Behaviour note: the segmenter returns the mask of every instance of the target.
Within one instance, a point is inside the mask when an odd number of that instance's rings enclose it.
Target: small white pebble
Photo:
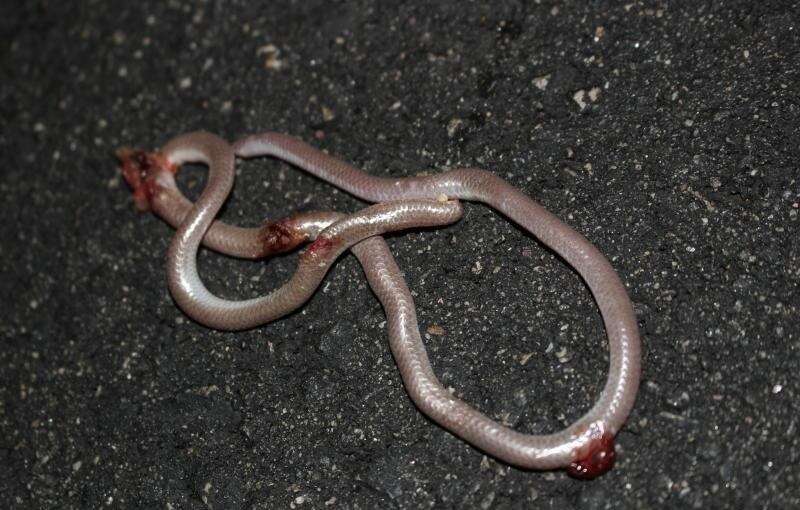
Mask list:
[[[573,97],[573,101],[578,105],[581,110],[585,108],[586,106],[586,102],[584,101],[585,91],[583,90],[579,90],[574,93]]]
[[[476,260],[475,264],[472,269],[473,274],[477,274],[481,273],[483,268],[482,265],[479,260]]]
[[[549,81],[550,77],[549,73],[548,75],[541,76],[536,78],[534,78],[533,83],[539,90],[544,90],[547,88]]]

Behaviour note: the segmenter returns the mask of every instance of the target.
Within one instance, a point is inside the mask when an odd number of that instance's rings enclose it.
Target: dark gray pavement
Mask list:
[[[800,508],[800,309],[800,169],[800,23],[796,1],[563,2],[369,2],[284,1],[38,2],[4,2],[0,21],[0,495],[12,508],[778,508]],[[486,167],[521,188],[593,241],[617,268],[635,303],[644,343],[644,378],[635,410],[620,436],[618,467],[593,482],[576,482],[563,474],[522,471],[494,461],[430,422],[409,402],[388,349],[383,314],[352,255],[341,258],[313,299],[299,313],[242,334],[211,331],[186,319],[168,296],[163,261],[171,230],[154,216],[136,214],[112,153],[123,144],[156,148],[177,134],[204,128],[229,139],[268,129],[296,135],[377,175],[404,176],[464,165]],[[463,221],[452,227],[393,236],[389,243],[412,288],[435,371],[460,397],[524,432],[557,430],[587,410],[605,380],[606,361],[602,325],[588,290],[558,258],[488,208],[469,204]],[[246,226],[300,209],[357,210],[362,203],[283,164],[261,159],[241,164],[236,189],[221,217]],[[200,272],[212,290],[229,297],[256,296],[288,277],[295,264],[291,256],[264,263],[242,262],[205,252]],[[203,187],[204,171],[197,166],[181,173],[181,184],[195,197]]]

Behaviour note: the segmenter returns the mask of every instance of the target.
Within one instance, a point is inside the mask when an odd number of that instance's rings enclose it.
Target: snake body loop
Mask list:
[[[425,177],[387,178],[373,177],[290,136],[269,132],[239,140],[232,146],[208,133],[193,133],[171,140],[159,154],[122,152],[123,174],[133,188],[138,207],[149,207],[178,230],[170,246],[167,265],[170,290],[181,308],[196,321],[218,329],[245,329],[265,323],[296,309],[310,297],[335,258],[349,248],[357,256],[387,316],[390,345],[409,396],[422,411],[446,429],[488,453],[508,463],[531,469],[566,468],[572,476],[588,479],[608,471],[615,461],[614,438],[632,410],[640,379],[640,343],[635,315],[623,284],[604,256],[587,240],[509,183],[484,170],[465,168]],[[609,369],[606,383],[592,409],[562,431],[541,435],[522,434],[493,420],[452,395],[440,383],[432,369],[419,332],[413,300],[400,271],[379,234],[412,227],[442,225],[459,220],[462,210],[456,199],[482,202],[502,213],[556,252],[582,276],[597,302],[608,334]],[[234,154],[244,158],[272,155],[375,205],[349,216],[333,213],[305,213],[250,229],[227,225],[213,220],[230,191],[233,181]],[[310,240],[315,240],[301,255],[297,271],[288,283],[262,298],[231,302],[212,295],[203,285],[196,270],[196,253],[201,242],[220,252],[244,258],[256,258],[292,248]],[[210,169],[208,184],[194,205],[177,188],[172,175],[180,164],[191,161],[206,163]]]

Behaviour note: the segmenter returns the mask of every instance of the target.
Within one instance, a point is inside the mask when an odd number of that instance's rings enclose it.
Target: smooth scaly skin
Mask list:
[[[194,133],[175,138],[164,147],[162,154],[170,164],[177,166],[189,162],[202,162],[209,166],[208,184],[192,209],[184,217],[168,250],[167,269],[169,289],[176,302],[185,313],[202,324],[221,330],[239,330],[251,328],[272,321],[295,310],[308,300],[320,283],[335,259],[353,245],[367,238],[387,232],[416,227],[438,226],[457,221],[463,213],[458,201],[418,199],[381,203],[340,219],[323,230],[312,244],[300,255],[298,267],[290,281],[263,297],[239,301],[221,299],[209,292],[198,275],[196,264],[197,251],[203,238],[230,192],[234,178],[234,154],[227,142],[209,133]]]
[[[402,179],[382,179],[369,176],[293,138],[275,133],[266,133],[235,143],[236,152],[243,157],[272,155],[290,162],[359,197],[374,201],[414,197],[434,197],[443,192],[449,196],[482,201],[505,213],[570,262],[588,283],[599,304],[609,336],[610,366],[607,383],[596,404],[589,412],[565,430],[554,434],[536,436],[521,434],[497,423],[450,395],[433,373],[420,337],[412,299],[396,265],[381,240],[373,238],[352,247],[363,266],[371,285],[385,308],[389,324],[391,346],[410,396],[421,409],[444,427],[486,451],[510,463],[536,469],[567,467],[571,475],[581,478],[593,478],[610,468],[614,461],[613,437],[627,417],[638,389],[640,348],[635,318],[624,288],[605,258],[586,240],[526,196],[491,174],[475,169],[454,170],[438,176]],[[161,215],[171,224],[179,223],[190,203],[177,190],[178,197],[167,193],[155,193],[155,202],[162,202]],[[232,248],[242,242],[214,248],[235,256],[254,257],[251,251]],[[241,229],[235,233],[251,238],[250,245],[258,245],[259,229]],[[215,221],[210,233],[216,231],[224,239],[225,228],[237,229]],[[329,218],[310,221],[316,226],[304,235],[312,237]],[[298,232],[309,226],[297,220],[294,225]],[[208,136],[197,133],[188,137]],[[203,242],[210,244],[208,235]]]
[[[177,165],[167,160],[161,152],[149,152],[124,148],[117,151],[117,156],[121,163],[122,174],[132,189],[137,209],[144,212],[151,210],[176,230],[194,205],[177,187],[174,176],[178,169]],[[203,238],[203,245],[216,251],[240,258],[257,259],[290,249],[306,239],[288,239],[284,247],[276,246],[281,240],[281,222],[266,222],[262,227],[246,228],[230,225],[220,221],[214,221]],[[320,217],[326,227],[330,223],[326,213],[322,213]],[[313,215],[304,214],[304,221],[312,221]],[[319,228],[313,231],[317,234],[323,229]]]
[[[483,450],[509,463],[532,469],[549,469],[567,467],[573,476],[591,478],[610,468],[615,454],[612,440],[626,420],[634,403],[640,379],[640,343],[636,318],[624,285],[604,256],[586,239],[524,194],[497,176],[479,169],[458,169],[431,176],[404,178],[382,178],[371,176],[296,139],[282,134],[268,132],[248,137],[234,144],[237,155],[245,158],[268,155],[291,163],[361,199],[373,202],[440,196],[483,202],[507,216],[557,253],[581,275],[588,285],[599,306],[609,338],[609,370],[606,384],[594,406],[582,417],[561,432],[544,435],[522,434],[498,423],[454,397],[441,385],[432,370],[420,338],[410,296],[399,299],[406,285],[388,288],[385,293],[376,291],[384,306],[390,323],[389,334],[393,352],[409,395],[421,410],[444,427]],[[371,283],[380,279],[367,271]]]

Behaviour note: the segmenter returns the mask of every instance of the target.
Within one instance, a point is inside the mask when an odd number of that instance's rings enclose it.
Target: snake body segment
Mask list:
[[[349,248],[356,255],[373,290],[386,311],[390,344],[407,392],[419,409],[446,429],[484,451],[508,463],[530,469],[564,469],[575,478],[591,479],[612,468],[616,455],[613,440],[632,409],[640,380],[640,342],[635,314],[623,284],[604,256],[586,239],[520,191],[492,173],[467,167],[431,176],[404,178],[382,178],[371,176],[290,136],[269,132],[245,138],[230,145],[220,138],[202,131],[176,137],[157,153],[126,150],[119,151],[123,175],[132,189],[138,210],[150,209],[178,230],[166,256],[169,288],[180,309],[198,322],[215,329],[232,330],[252,328],[276,319],[298,308],[312,295],[334,260]],[[463,212],[458,200],[480,201],[508,217],[562,257],[583,277],[597,301],[607,331],[610,363],[607,381],[593,408],[562,431],[543,435],[522,434],[497,422],[452,395],[435,376],[421,338],[412,296],[381,234],[416,227],[445,225],[459,220]],[[302,213],[255,228],[241,228],[213,220],[232,189],[235,155],[244,158],[267,156],[277,157],[374,205],[350,215],[328,212]],[[295,248],[308,241],[314,241],[301,253],[296,273],[287,283],[263,297],[240,301],[223,300],[207,290],[196,271],[196,255],[200,244],[230,256],[254,259]],[[177,188],[173,174],[186,162],[201,162],[209,166],[209,180],[199,199],[193,205]]]

